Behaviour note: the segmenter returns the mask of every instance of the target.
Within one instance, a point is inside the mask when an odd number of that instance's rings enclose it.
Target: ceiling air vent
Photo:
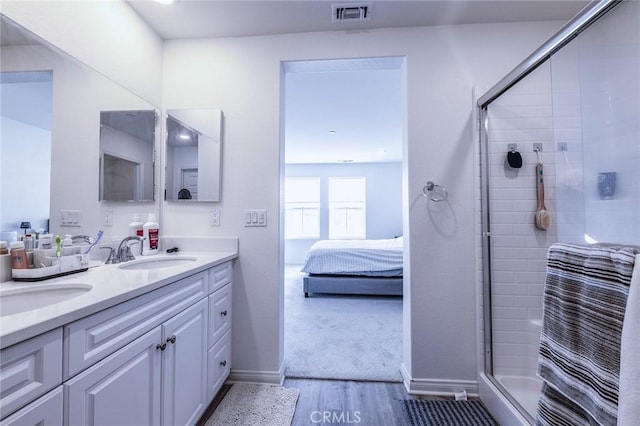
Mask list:
[[[332,22],[361,21],[369,20],[371,11],[371,3],[341,3],[341,4],[332,4]]]

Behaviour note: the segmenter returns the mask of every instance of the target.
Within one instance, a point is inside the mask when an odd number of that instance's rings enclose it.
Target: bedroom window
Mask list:
[[[320,178],[285,178],[285,239],[315,239],[320,238]]]
[[[366,238],[366,179],[363,177],[331,177],[329,180],[329,239],[362,239]]]

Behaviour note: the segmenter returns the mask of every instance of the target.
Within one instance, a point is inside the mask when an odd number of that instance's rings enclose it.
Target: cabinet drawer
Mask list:
[[[228,284],[214,292],[213,294],[209,296],[209,313],[208,336],[208,348],[212,345],[231,328],[232,298],[232,285]]]
[[[209,293],[212,293],[232,281],[232,263],[233,262],[229,261],[214,267],[209,270]]]
[[[185,309],[199,300],[206,297],[208,289],[208,273],[205,271],[172,284],[77,321],[65,326],[65,343],[64,347],[65,361],[63,373],[65,380],[73,376],[129,343],[177,313]]]
[[[0,426],[58,426],[63,424],[63,386],[58,387],[0,422]]]
[[[227,332],[208,352],[208,360],[207,395],[209,399],[213,398],[229,375],[231,366],[231,333]]]
[[[62,329],[58,328],[2,350],[0,354],[0,387],[1,391],[0,406],[0,416],[4,417],[49,391],[62,382]]]

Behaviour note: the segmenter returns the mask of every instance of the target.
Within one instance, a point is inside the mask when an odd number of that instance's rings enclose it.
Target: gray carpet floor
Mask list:
[[[402,346],[402,297],[334,295],[315,295],[305,298],[302,289],[302,274],[299,267],[286,266],[285,271],[285,343],[286,377],[296,378],[384,381],[397,382],[402,381],[400,370]]]

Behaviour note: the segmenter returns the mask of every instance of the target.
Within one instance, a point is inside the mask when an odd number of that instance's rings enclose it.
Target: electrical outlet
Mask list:
[[[214,210],[210,210],[210,226],[214,227],[219,226],[220,226],[220,210],[218,209],[212,209]]]
[[[113,221],[114,211],[112,210],[105,210],[103,213],[103,226],[113,226]]]

